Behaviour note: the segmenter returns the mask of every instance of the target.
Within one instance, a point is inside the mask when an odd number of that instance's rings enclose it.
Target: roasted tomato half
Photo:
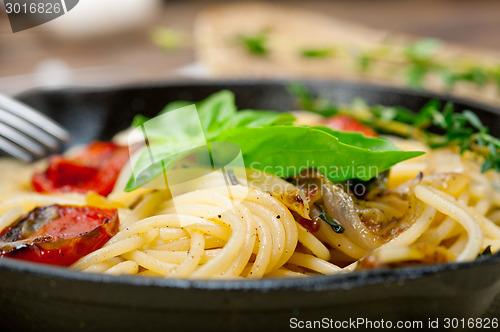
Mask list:
[[[36,208],[21,218],[17,222],[0,233],[0,256],[8,257],[46,264],[68,266],[72,264],[82,257],[100,248],[114,235],[118,232],[119,221],[117,211],[113,209],[103,209],[86,206],[82,207],[76,206],[67,206],[54,205]]]
[[[103,196],[107,196],[112,190],[115,184],[120,171],[128,160],[129,156],[128,148],[111,143],[99,142],[94,142],[85,148],[81,153],[74,157],[69,159],[62,156],[54,156],[49,159],[49,165],[46,171],[42,173],[34,173],[32,180],[33,189],[40,192],[76,192],[85,193],[91,191],[95,192]]]
[[[358,132],[362,133],[366,136],[373,137],[377,136],[376,132],[370,128],[366,126],[357,120],[349,116],[343,115],[335,115],[325,120],[324,125],[338,131],[343,131]]]

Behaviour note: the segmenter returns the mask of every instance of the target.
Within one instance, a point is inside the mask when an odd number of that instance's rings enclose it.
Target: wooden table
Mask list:
[[[196,1],[165,1],[163,8],[156,18],[145,27],[126,34],[84,42],[70,41],[58,41],[51,38],[50,33],[44,32],[37,28],[12,34],[4,9],[0,9],[0,91],[9,90],[10,82],[6,77],[30,74],[34,72],[41,60],[58,58],[73,69],[82,68],[114,68],[110,71],[90,70],[84,75],[95,75],[96,80],[100,79],[99,72],[104,80],[120,82],[142,80],[166,80],[175,78],[171,70],[195,61],[193,49],[187,48],[167,54],[152,43],[149,36],[152,27],[156,25],[190,29],[198,11],[213,4],[213,1]],[[500,51],[500,1],[491,0],[461,1],[442,0],[404,1],[389,0],[325,1],[312,0],[308,1],[293,1],[285,1],[289,5],[312,9],[334,16],[359,22],[373,27],[394,30],[419,35],[439,38],[450,41]]]

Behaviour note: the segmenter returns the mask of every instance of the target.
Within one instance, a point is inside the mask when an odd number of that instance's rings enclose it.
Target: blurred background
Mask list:
[[[0,92],[14,94],[37,87],[84,86],[101,86],[149,81],[228,78],[319,78],[366,81],[453,93],[498,104],[500,84],[500,1],[490,0],[417,0],[405,1],[389,0],[281,1],[250,3],[241,1],[107,0],[82,0],[73,10],[52,22],[13,34],[4,8],[0,8]]]

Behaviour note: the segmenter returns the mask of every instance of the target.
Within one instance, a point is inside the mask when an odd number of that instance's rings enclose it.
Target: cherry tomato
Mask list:
[[[4,243],[0,247],[0,256],[9,257],[29,261],[54,265],[69,266],[82,257],[100,248],[114,235],[118,232],[119,221],[117,211],[113,209],[103,209],[86,206],[82,207],[53,205],[49,206],[36,208],[21,218],[17,222],[0,233],[0,241]]]
[[[107,196],[112,190],[116,182],[118,176],[122,168],[128,160],[129,156],[128,148],[117,145],[113,143],[95,142],[88,146],[79,154],[72,158],[66,158],[62,156],[54,156],[49,159],[49,165],[46,171],[42,173],[34,173],[32,180],[32,185],[35,191],[42,192],[76,192],[85,193],[91,191],[95,192],[103,196]]]
[[[349,116],[345,115],[335,115],[325,120],[324,125],[329,127],[335,130],[341,131],[345,131],[358,132],[362,133],[366,136],[373,137],[377,136],[376,132],[370,128],[366,126],[357,120]]]

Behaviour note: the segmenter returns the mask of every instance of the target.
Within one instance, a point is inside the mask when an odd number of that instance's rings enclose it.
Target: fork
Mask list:
[[[33,108],[10,97],[0,94],[0,151],[26,162],[31,162],[37,159],[47,156],[48,154],[60,151],[63,144],[69,141],[70,135],[66,130],[49,118]]]

